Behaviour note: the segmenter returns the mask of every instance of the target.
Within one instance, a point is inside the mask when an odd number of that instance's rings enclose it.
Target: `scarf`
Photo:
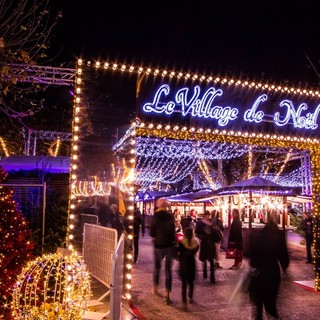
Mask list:
[[[193,249],[197,248],[199,245],[199,244],[198,240],[193,237],[192,237],[189,245],[188,239],[184,237],[181,242],[185,248],[190,250]]]

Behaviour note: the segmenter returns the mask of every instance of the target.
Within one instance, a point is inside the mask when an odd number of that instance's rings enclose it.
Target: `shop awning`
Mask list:
[[[12,155],[14,156],[7,157],[0,160],[0,165],[6,172],[13,171],[19,171],[24,170],[28,171],[37,170],[41,170],[48,173],[69,173],[70,167],[70,156],[59,156],[55,157],[49,156],[30,156]]]
[[[313,201],[312,202],[312,197],[310,196],[298,196],[300,195],[293,197],[287,197],[287,201],[291,203],[296,203],[300,204],[307,203],[312,203]]]

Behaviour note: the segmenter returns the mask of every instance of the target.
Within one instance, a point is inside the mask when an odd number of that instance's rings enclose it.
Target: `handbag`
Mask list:
[[[238,257],[239,255],[239,251],[235,248],[227,248],[226,253],[226,259],[234,259]]]

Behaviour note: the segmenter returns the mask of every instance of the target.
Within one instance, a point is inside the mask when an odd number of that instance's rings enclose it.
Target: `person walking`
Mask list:
[[[218,210],[214,210],[212,213],[212,219],[215,226],[218,227],[222,234],[223,235],[224,228],[223,223],[223,222],[220,217],[220,213]],[[220,250],[222,239],[221,241],[215,242],[216,249],[215,260],[214,258],[215,265],[215,269],[219,269],[223,268],[220,265]]]
[[[235,258],[234,263],[229,269],[236,270],[240,268],[242,263],[243,257],[243,247],[242,226],[242,222],[240,219],[240,214],[238,209],[234,208],[232,212],[233,220],[230,227],[227,247],[228,249],[233,248],[231,249],[236,249],[237,254]]]
[[[306,263],[312,264],[312,254],[311,250],[313,239],[313,220],[311,214],[307,212],[303,212],[301,224],[301,228],[304,232],[304,234],[306,246],[307,259]]]
[[[199,241],[195,238],[193,228],[187,227],[184,232],[183,240],[179,244],[178,250],[179,252],[179,273],[182,284],[181,291],[183,305],[185,310],[187,310],[187,295],[189,299],[189,303],[193,303],[194,282],[196,273],[196,263],[195,256],[199,249]]]
[[[116,229],[117,231],[118,241],[120,237],[123,231],[124,231],[123,218],[118,209],[118,206],[115,204],[111,204],[111,212],[109,212],[107,219],[107,226],[109,226],[112,228]]]
[[[139,246],[140,230],[141,228],[141,233],[143,238],[145,235],[145,226],[144,217],[138,207],[136,203],[134,205],[133,230],[133,236],[134,256],[134,261],[135,265],[138,261],[139,251]]]
[[[209,262],[210,270],[210,281],[213,285],[216,282],[215,279],[214,261],[216,248],[213,233],[213,223],[211,219],[211,215],[209,211],[205,211],[204,215],[202,219],[198,220],[195,231],[196,236],[200,239],[200,246],[199,259],[202,263],[203,267],[203,278],[207,280],[207,262]]]
[[[269,214],[268,221],[262,230],[252,230],[250,237],[249,248],[250,267],[255,268],[255,276],[251,278],[251,281],[249,287],[249,295],[255,306],[255,320],[263,320],[263,307],[269,316],[279,320],[279,315],[277,310],[276,301],[281,280],[280,265],[284,273],[289,265],[289,256],[285,236],[285,232],[279,229],[276,222],[276,218],[274,214]]]
[[[180,230],[182,229],[181,224],[181,217],[180,213],[178,209],[175,209],[173,212],[174,217],[175,221],[175,226],[176,230],[180,229]]]
[[[153,239],[154,249],[154,261],[153,284],[153,293],[158,295],[158,289],[160,277],[161,264],[163,259],[165,259],[165,303],[169,305],[172,303],[170,299],[170,293],[172,289],[172,266],[174,257],[174,253],[176,249],[174,245],[176,240],[175,235],[175,226],[173,214],[168,211],[167,208],[169,204],[164,198],[158,198],[155,202],[155,210],[151,220],[150,227],[150,235]]]
[[[110,222],[110,217],[113,213],[110,207],[106,198],[101,198],[103,199],[98,200],[97,205],[97,214],[99,222],[100,225],[106,227],[112,227],[111,223]]]

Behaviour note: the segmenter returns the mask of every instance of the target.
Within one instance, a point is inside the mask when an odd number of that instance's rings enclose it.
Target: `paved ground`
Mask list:
[[[195,304],[189,306],[189,311],[184,311],[181,299],[181,286],[178,274],[178,263],[174,261],[173,272],[173,290],[171,296],[173,304],[168,306],[163,302],[164,284],[164,270],[162,274],[160,285],[160,295],[156,296],[151,293],[153,262],[151,237],[140,238],[140,255],[138,263],[134,265],[132,273],[132,306],[123,305],[122,310],[121,320],[137,319],[142,320],[154,320],[163,319],[170,320],[213,319],[217,320],[252,319],[252,307],[246,293],[237,295],[233,301],[229,302],[231,296],[242,270],[228,270],[234,260],[225,260],[225,254],[221,251],[221,264],[223,268],[216,270],[216,277],[217,283],[213,285],[202,278],[200,262],[198,266],[198,270],[194,296]],[[299,244],[300,238],[291,233],[287,236],[291,259],[287,275],[284,275],[280,290],[278,303],[281,319],[290,320],[318,320],[320,316],[320,293],[314,290],[314,266],[305,263],[305,247]],[[244,265],[249,262],[245,258]],[[106,304],[102,307],[105,311]]]

